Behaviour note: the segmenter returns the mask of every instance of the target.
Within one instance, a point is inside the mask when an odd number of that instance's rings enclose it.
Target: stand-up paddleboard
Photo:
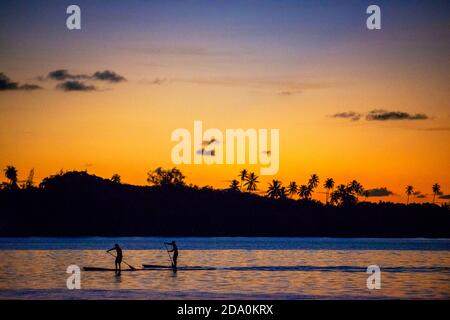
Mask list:
[[[173,270],[175,273],[177,269],[178,270],[186,270],[184,271],[191,270],[216,270],[216,268],[212,267],[192,266],[182,266],[174,268],[172,266],[152,265],[148,264],[144,264],[141,266],[145,269],[143,270]]]
[[[116,269],[112,268],[94,267],[83,267],[84,272],[85,271],[100,272],[116,272]],[[145,269],[122,269],[121,272],[137,271],[141,271]]]

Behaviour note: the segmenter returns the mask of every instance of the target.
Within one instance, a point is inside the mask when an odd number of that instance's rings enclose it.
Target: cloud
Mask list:
[[[417,198],[421,199],[426,198],[426,196],[424,193],[423,195],[421,191],[417,191],[412,194]]]
[[[64,69],[60,69],[49,72],[46,78],[49,79],[58,81],[75,80],[90,80],[107,81],[116,83],[119,82],[126,81],[125,77],[122,76],[113,71],[107,70],[102,71],[98,71],[91,75],[81,74],[71,74],[68,70]],[[38,79],[45,79],[42,77],[38,77]]]
[[[379,121],[402,120],[426,120],[430,118],[425,114],[421,113],[411,114],[406,112],[396,111],[389,111],[381,109],[375,109],[371,111],[366,115],[366,120],[371,121]]]
[[[61,83],[57,85],[57,88],[64,91],[95,91],[96,87],[92,85],[85,84],[84,82],[73,80],[69,80],[71,81],[66,81]]]
[[[215,155],[215,149],[207,150],[204,149],[206,148],[203,148],[198,150],[197,149],[196,154],[206,156],[210,156],[214,157]]]
[[[40,86],[32,84],[26,84],[28,83],[22,84],[22,85],[17,82],[14,82],[10,80],[10,78],[3,73],[0,73],[0,91],[13,90],[18,90],[29,91],[33,90],[42,89]]]
[[[94,80],[107,81],[115,83],[126,81],[126,79],[122,76],[114,72],[109,70],[104,70],[106,71],[99,71],[95,72],[91,78]]]
[[[439,196],[439,199],[450,199],[450,194],[446,195],[443,195]]]
[[[91,75],[83,74],[71,74],[68,70],[64,69],[60,69],[49,72],[46,77],[39,76],[38,79],[42,81],[50,79],[60,82],[56,87],[57,89],[65,91],[96,91],[97,87],[91,84],[84,82],[89,80],[98,81],[106,81],[112,83],[116,83],[126,81],[125,77],[120,75],[115,72],[109,70],[99,71],[96,72]]]
[[[349,112],[344,112],[336,113],[332,115],[331,116],[331,117],[336,118],[340,118],[349,119],[353,121],[357,121],[361,118],[362,114],[352,111],[347,111]]]
[[[65,69],[57,69],[59,70],[55,70],[48,73],[47,78],[50,79],[58,81],[87,79],[90,77],[88,75],[80,74],[71,74]]]
[[[393,195],[393,192],[389,190],[385,187],[379,187],[381,188],[376,188],[367,190],[369,198],[370,197],[383,197]]]
[[[214,144],[218,144],[221,142],[214,137],[212,137],[208,140],[203,140],[202,143],[202,148],[196,151],[196,154],[206,156],[210,156],[214,157],[215,155],[215,151],[214,147],[207,150],[206,148]]]
[[[205,147],[210,145],[214,143],[218,143],[220,141],[216,140],[217,139],[213,137],[209,140],[203,140],[202,142],[202,146]]]

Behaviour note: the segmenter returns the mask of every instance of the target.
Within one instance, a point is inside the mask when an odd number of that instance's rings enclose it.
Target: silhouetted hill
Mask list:
[[[194,188],[183,186],[145,187],[120,184],[82,172],[70,172],[44,179],[40,187],[21,190],[0,190],[0,236],[182,236],[318,236],[343,237],[450,237],[450,214],[448,208],[430,204],[414,204],[408,205],[389,203],[378,204],[363,202],[351,207],[343,207],[325,206],[317,201],[277,200],[241,192]]]

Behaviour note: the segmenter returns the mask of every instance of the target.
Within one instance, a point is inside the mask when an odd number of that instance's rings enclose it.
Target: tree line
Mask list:
[[[306,184],[298,185],[296,181],[291,181],[286,187],[279,179],[273,179],[268,185],[265,195],[272,199],[291,199],[297,196],[299,200],[308,201],[312,201],[312,196],[320,182],[318,174],[311,174]],[[353,180],[346,184],[339,184],[335,189],[335,182],[333,178],[326,178],[323,183],[323,187],[326,191],[326,199],[325,204],[338,205],[354,205],[359,201],[359,197],[364,197],[367,199],[370,195],[360,182]],[[185,186],[185,177],[178,168],[165,169],[161,167],[156,168],[147,173],[147,182],[152,185],[161,186]],[[246,169],[242,169],[238,175],[238,179],[232,179],[227,190],[234,192],[245,192],[252,193],[258,190],[259,178],[254,172],[250,172]],[[23,181],[18,181],[18,170],[13,166],[9,165],[4,168],[4,174],[8,181],[1,184],[1,189],[8,189],[13,190],[34,188],[34,169],[31,169],[27,179]],[[435,203],[436,196],[442,196],[441,186],[437,183],[434,183],[431,188],[433,196],[432,204]],[[406,204],[409,204],[410,196],[419,194],[411,184],[405,187],[406,200]],[[118,174],[113,174],[110,180],[115,183],[121,183],[121,176]],[[46,177],[40,185],[45,185]],[[197,186],[190,185],[191,187],[198,188]],[[61,170],[59,174],[65,173]]]

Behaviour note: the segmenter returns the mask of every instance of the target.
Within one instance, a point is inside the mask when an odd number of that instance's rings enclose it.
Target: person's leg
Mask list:
[[[174,255],[173,259],[173,263],[175,268],[177,267],[177,257],[179,256],[175,255]]]

